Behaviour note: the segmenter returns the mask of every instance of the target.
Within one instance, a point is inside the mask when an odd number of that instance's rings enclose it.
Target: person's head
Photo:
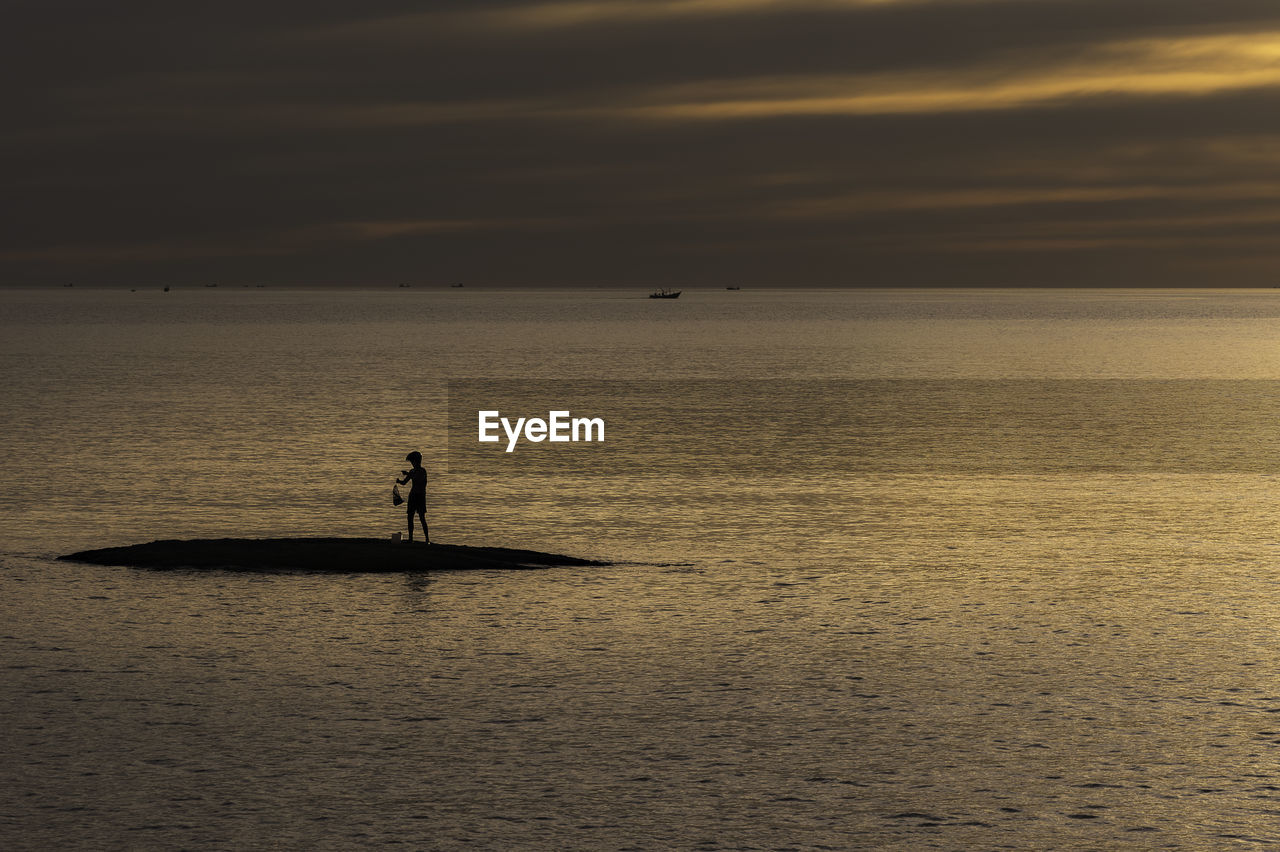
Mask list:
[[[420,452],[416,451],[412,451],[406,456],[406,460],[416,467],[420,465],[422,457]]]

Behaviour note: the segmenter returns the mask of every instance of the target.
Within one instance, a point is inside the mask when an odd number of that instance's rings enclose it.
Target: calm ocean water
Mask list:
[[[0,843],[7,849],[294,848],[1154,849],[1272,848],[1280,844],[1280,291],[690,291],[674,302],[624,292],[322,291],[201,289],[0,291],[0,619],[5,678],[0,693]],[[433,540],[508,545],[614,559],[610,568],[414,576],[149,572],[53,562],[72,550],[178,536],[387,535],[404,523],[388,492],[412,448],[427,457]],[[544,408],[584,399],[612,424],[604,447],[560,446],[572,455],[466,458],[450,410],[510,387]]]

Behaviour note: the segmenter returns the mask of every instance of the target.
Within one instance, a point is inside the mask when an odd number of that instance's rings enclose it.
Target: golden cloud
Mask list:
[[[781,202],[774,207],[773,216],[782,219],[826,219],[834,216],[878,212],[955,209],[1057,204],[1102,203],[1142,200],[1233,201],[1270,200],[1280,196],[1280,182],[1244,182],[1177,184],[1099,185],[1095,186],[985,187],[922,191],[900,190],[868,191]]]
[[[1039,63],[1035,57],[969,68],[851,75],[788,76],[703,82],[644,92],[629,104],[607,112],[618,116],[651,120],[720,120],[788,116],[906,114],[1010,109],[1070,99],[1109,96],[1189,96],[1280,85],[1280,32],[1115,42],[1089,49],[1066,61]]]
[[[680,18],[710,17],[756,13],[851,9],[895,5],[919,5],[955,2],[959,0],[608,0],[604,2],[583,0],[579,2],[551,2],[480,13],[464,13],[490,26],[510,28],[553,28],[605,23],[622,23]]]

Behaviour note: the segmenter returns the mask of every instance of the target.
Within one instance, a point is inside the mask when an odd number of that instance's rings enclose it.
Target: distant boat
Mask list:
[[[166,293],[170,291],[170,287],[168,286],[164,286],[163,291],[163,292],[167,292]]]
[[[741,287],[739,286],[728,286],[724,289],[731,291],[737,291],[741,289]]]
[[[465,285],[462,283],[454,283],[450,285],[450,287],[455,288],[461,288]]]
[[[674,299],[679,297],[682,291],[678,290],[674,290],[661,289],[650,294],[648,298],[655,299]]]

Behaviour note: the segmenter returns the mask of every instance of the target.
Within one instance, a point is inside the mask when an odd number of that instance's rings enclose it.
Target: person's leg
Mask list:
[[[421,527],[423,532],[423,539],[424,543],[430,543],[429,534],[427,523],[425,520],[425,509],[419,509],[418,513]]]
[[[413,540],[414,523],[413,520],[414,510],[411,503],[410,506],[407,510],[408,536],[408,542]]]

